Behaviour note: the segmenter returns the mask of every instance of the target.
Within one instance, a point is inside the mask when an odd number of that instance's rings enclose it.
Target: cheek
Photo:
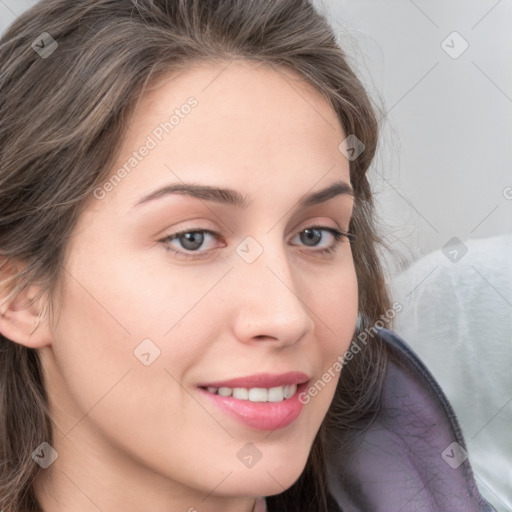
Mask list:
[[[319,288],[310,296],[312,303],[311,309],[314,313],[316,334],[315,341],[319,358],[319,364],[313,377],[308,387],[299,397],[305,408],[311,411],[310,417],[314,423],[311,430],[313,431],[319,427],[332,401],[342,369],[343,358],[350,345],[352,339],[354,335],[358,311],[358,289],[356,273],[353,265],[348,265],[337,272],[332,274],[330,278],[321,280],[323,286]]]
[[[348,264],[340,272],[324,280],[322,289],[316,293],[316,309],[317,315],[315,327],[323,333],[320,337],[323,341],[322,348],[324,367],[326,363],[331,363],[339,356],[345,353],[355,332],[358,310],[358,286],[356,274],[353,264]]]
[[[85,280],[80,285],[77,277],[67,282],[58,317],[58,323],[53,331],[52,353],[53,357],[49,378],[55,391],[54,398],[64,403],[62,410],[69,414],[69,421],[74,424],[76,420],[94,408],[100,398],[106,394],[126,373],[133,365],[133,359],[130,336],[121,322],[123,318],[117,319],[115,310],[105,296],[99,293],[96,287],[89,281]]]
[[[69,435],[68,439],[78,447],[85,438],[87,446],[94,446],[94,453],[125,453],[166,475],[183,475],[183,468],[191,454],[206,453],[211,449],[209,438],[223,432],[219,427],[184,390],[180,383],[183,373],[197,355],[197,351],[183,348],[185,344],[172,343],[181,332],[178,326],[165,340],[160,333],[161,325],[151,324],[147,321],[138,329],[127,322],[134,316],[122,314],[127,302],[109,301],[108,292],[91,278],[87,283],[89,292],[101,298],[102,304],[97,303],[76,281],[70,280],[66,289],[53,345],[54,359],[47,368],[52,405],[58,413],[59,430]],[[111,275],[110,286],[119,290],[129,291]],[[152,309],[146,301],[136,311],[138,315],[143,316],[142,308]],[[173,457],[162,457],[163,446]],[[129,331],[128,335],[116,320],[124,323]],[[168,330],[173,323],[166,320],[162,322]],[[136,350],[142,340],[146,340],[142,350]],[[193,482],[192,471],[185,477]],[[193,466],[194,471],[201,475],[200,468]],[[237,461],[234,447],[233,459]]]

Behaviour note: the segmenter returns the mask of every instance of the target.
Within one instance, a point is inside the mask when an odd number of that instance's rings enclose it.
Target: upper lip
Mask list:
[[[298,385],[307,382],[309,379],[308,375],[302,372],[294,371],[278,374],[264,373],[226,380],[224,381],[218,381],[199,384],[199,387],[214,387],[218,388],[222,387],[235,388],[270,388],[294,384]]]

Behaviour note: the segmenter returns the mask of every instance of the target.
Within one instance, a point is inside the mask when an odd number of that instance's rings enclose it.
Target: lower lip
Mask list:
[[[307,388],[307,382],[297,386],[297,391],[291,398],[278,402],[252,402],[248,400],[241,400],[210,393],[206,389],[199,388],[199,391],[216,406],[248,427],[260,430],[268,430],[272,431],[278,429],[283,428],[293,423],[299,416],[302,410],[303,405],[299,400],[299,394]]]

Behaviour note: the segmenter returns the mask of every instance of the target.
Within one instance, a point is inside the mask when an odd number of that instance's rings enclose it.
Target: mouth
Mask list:
[[[299,418],[303,405],[298,398],[299,393],[307,388],[307,384],[310,380],[309,376],[301,372],[289,372],[284,374],[260,374],[246,377],[197,385],[201,394],[210,402],[224,413],[234,418],[246,426],[260,430],[275,430],[289,425]]]

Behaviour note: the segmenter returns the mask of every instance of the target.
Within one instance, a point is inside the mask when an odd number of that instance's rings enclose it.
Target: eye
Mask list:
[[[190,255],[185,252],[175,249],[169,246],[171,242],[178,241],[182,248],[188,251],[197,253],[208,237],[210,236],[218,238],[220,236],[213,231],[206,229],[188,229],[168,236],[161,240],[169,251],[178,255],[182,255],[186,257],[197,257],[198,255]],[[201,251],[203,254],[205,251]]]
[[[180,257],[189,258],[201,258],[207,256],[212,250],[199,250],[209,237],[220,239],[220,234],[208,229],[186,229],[168,236],[159,240],[168,251]],[[322,241],[327,242],[331,239],[327,246],[319,249],[314,249],[310,252],[321,255],[327,255],[335,252],[339,245],[345,241],[353,241],[353,235],[349,233],[341,231],[335,228],[324,226],[311,226],[300,231],[294,238],[298,237],[303,244],[307,247],[318,247]],[[179,243],[181,247],[184,251],[178,249],[173,243]],[[290,245],[298,245],[294,243]]]
[[[313,247],[318,247],[318,243],[327,238],[335,239],[327,246],[313,251],[322,255],[327,255],[335,252],[343,241],[353,241],[353,235],[349,233],[341,231],[335,228],[324,226],[311,226],[303,230],[296,235],[306,246]],[[326,232],[330,236],[323,236]]]

